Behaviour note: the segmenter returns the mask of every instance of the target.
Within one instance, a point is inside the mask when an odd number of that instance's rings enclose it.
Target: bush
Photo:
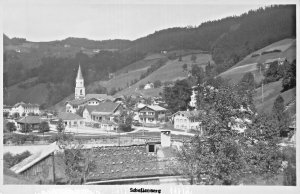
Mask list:
[[[19,154],[13,155],[11,153],[7,153],[3,155],[3,159],[4,161],[8,166],[10,168],[19,163],[23,160],[31,155],[32,154],[28,151],[26,151]]]
[[[119,129],[120,132],[129,132],[133,131],[133,128],[129,125],[124,124],[120,124],[118,129]]]

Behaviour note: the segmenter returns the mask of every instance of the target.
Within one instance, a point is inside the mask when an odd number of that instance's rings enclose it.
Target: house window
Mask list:
[[[155,152],[155,145],[148,145],[148,152]]]

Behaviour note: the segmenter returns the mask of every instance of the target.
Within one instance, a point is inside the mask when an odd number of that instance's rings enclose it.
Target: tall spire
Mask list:
[[[83,79],[83,76],[82,75],[80,63],[79,62],[79,66],[77,75],[76,79]]]

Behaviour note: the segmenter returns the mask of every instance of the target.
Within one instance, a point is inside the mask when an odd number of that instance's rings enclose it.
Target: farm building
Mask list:
[[[85,119],[82,117],[76,114],[68,112],[62,112],[58,114],[58,119],[62,119],[62,120],[65,124],[65,126],[72,127],[77,127],[84,126],[85,122]]]
[[[10,115],[16,114],[14,113],[18,113],[20,115],[18,116],[28,115],[29,113],[40,114],[39,105],[35,104],[33,104],[27,103],[29,104],[22,102],[16,104],[11,108]]]
[[[17,127],[19,130],[24,129],[24,128],[29,126],[32,130],[38,130],[40,128],[40,124],[42,121],[40,117],[38,116],[26,116],[22,118],[17,121]]]
[[[60,182],[64,179],[65,175],[64,174],[64,170],[62,158],[56,157],[55,156],[55,152],[59,149],[55,142],[30,156],[14,166],[10,168],[14,173],[19,174],[37,184],[47,184]]]
[[[167,109],[164,108],[157,105],[146,105],[139,109],[138,110],[139,120],[141,123],[148,124],[157,124],[161,121],[164,121],[166,116]]]
[[[198,111],[178,111],[173,115],[174,127],[176,129],[180,129],[186,131],[186,132],[190,130],[197,130],[201,128],[200,126],[199,115],[200,112]]]
[[[112,102],[103,102],[98,105],[94,106],[95,105],[86,105],[83,110],[83,118],[85,118],[86,122],[101,122],[105,120],[111,120],[117,115],[119,115],[122,108],[121,104]]]

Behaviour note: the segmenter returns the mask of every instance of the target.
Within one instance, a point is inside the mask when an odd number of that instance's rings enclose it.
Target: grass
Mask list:
[[[287,57],[287,60],[291,62],[292,61],[296,58],[296,40],[294,39],[283,39],[283,40],[276,42],[265,47],[254,52],[253,52],[247,56],[242,60],[236,64],[233,68],[236,67],[245,65],[253,63],[262,63],[267,59],[286,57]],[[260,55],[256,57],[250,57],[254,54],[260,54],[265,51],[276,50],[274,49],[278,49],[282,51],[283,52],[275,53],[271,53],[263,55]]]
[[[182,57],[182,61],[178,61],[178,59],[172,60],[168,60],[166,64],[145,78],[141,80],[129,88],[127,88],[124,90],[118,93],[118,95],[122,94],[126,95],[135,93],[147,96],[158,96],[158,94],[161,90],[162,89],[144,90],[138,90],[139,86],[140,85],[145,84],[149,82],[153,82],[157,80],[160,80],[161,82],[170,81],[175,81],[181,79],[183,79],[187,77],[187,73],[183,71],[182,66],[187,63],[188,69],[191,69],[191,67],[194,63],[191,59],[191,55],[187,55],[187,56]],[[198,64],[202,64],[201,67],[204,68],[209,60],[212,63],[214,63],[211,58],[211,56],[212,55],[199,53],[195,55],[197,58],[195,63]]]
[[[263,94],[264,100],[262,104],[262,89],[261,87],[257,89],[256,88],[256,93],[254,97],[254,102],[258,111],[259,112],[263,112],[267,113],[271,111],[275,100],[280,94],[283,97],[285,105],[286,105],[295,100],[296,96],[296,88],[291,89],[281,93],[282,87],[282,83],[280,79],[279,81],[270,83],[265,85],[264,86],[264,90]]]

